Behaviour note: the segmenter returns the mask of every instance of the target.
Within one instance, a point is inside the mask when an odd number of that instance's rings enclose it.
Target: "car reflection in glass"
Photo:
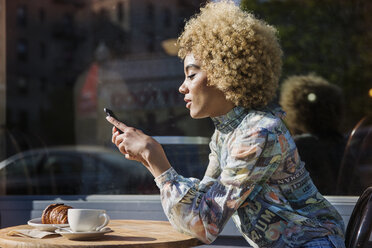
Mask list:
[[[140,163],[136,161],[128,160],[114,148],[107,148],[99,146],[68,146],[29,150],[12,156],[0,163],[0,195],[77,195],[100,194],[159,194],[159,191],[150,172]],[[202,138],[178,137],[155,137],[162,145],[171,164],[178,173],[186,177],[193,177],[201,179],[205,172],[208,162],[209,146],[207,141]]]
[[[10,157],[0,163],[0,191],[1,195],[63,195],[108,194],[157,194],[159,193],[152,176],[145,167],[138,162],[125,159],[119,152],[109,148],[85,146],[71,146],[29,150]]]

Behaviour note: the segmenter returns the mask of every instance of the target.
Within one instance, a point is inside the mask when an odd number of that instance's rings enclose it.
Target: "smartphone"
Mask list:
[[[104,112],[105,112],[107,116],[110,116],[114,118],[119,121],[119,120],[116,116],[113,111],[107,108],[104,108]],[[120,134],[123,133],[122,131],[117,128],[116,128],[117,130]]]

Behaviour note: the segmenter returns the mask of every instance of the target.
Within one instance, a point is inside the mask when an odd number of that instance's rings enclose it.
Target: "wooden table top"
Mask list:
[[[6,235],[10,231],[20,229],[29,229],[34,228],[28,225],[22,225],[5,228],[0,230],[0,247],[4,248],[7,247],[61,247],[65,248],[76,247],[143,247],[161,248],[166,247],[175,247],[180,248],[197,246],[203,244],[195,238],[177,232],[170,224],[169,222],[163,221],[133,220],[111,220],[108,226],[113,230],[113,232],[107,233],[97,239],[86,241],[69,240],[65,237],[58,235],[49,236],[42,239],[20,237]]]

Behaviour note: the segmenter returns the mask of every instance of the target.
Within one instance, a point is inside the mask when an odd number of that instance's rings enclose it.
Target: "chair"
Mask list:
[[[371,247],[369,242],[369,238],[371,234],[372,228],[372,187],[368,187],[359,198],[356,204],[350,217],[349,223],[348,223],[346,231],[345,240],[346,248],[364,248]]]
[[[366,188],[372,185],[372,114],[361,119],[355,126],[349,136],[348,139],[343,156],[340,167],[336,189],[338,195],[361,195]]]

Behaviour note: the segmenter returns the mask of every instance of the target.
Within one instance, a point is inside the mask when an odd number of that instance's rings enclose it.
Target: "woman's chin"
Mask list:
[[[190,112],[190,117],[194,119],[199,119],[197,115],[195,115]]]
[[[196,112],[190,111],[190,114],[191,118],[196,119],[200,119],[209,117],[209,116],[204,114],[204,115],[200,113]]]

